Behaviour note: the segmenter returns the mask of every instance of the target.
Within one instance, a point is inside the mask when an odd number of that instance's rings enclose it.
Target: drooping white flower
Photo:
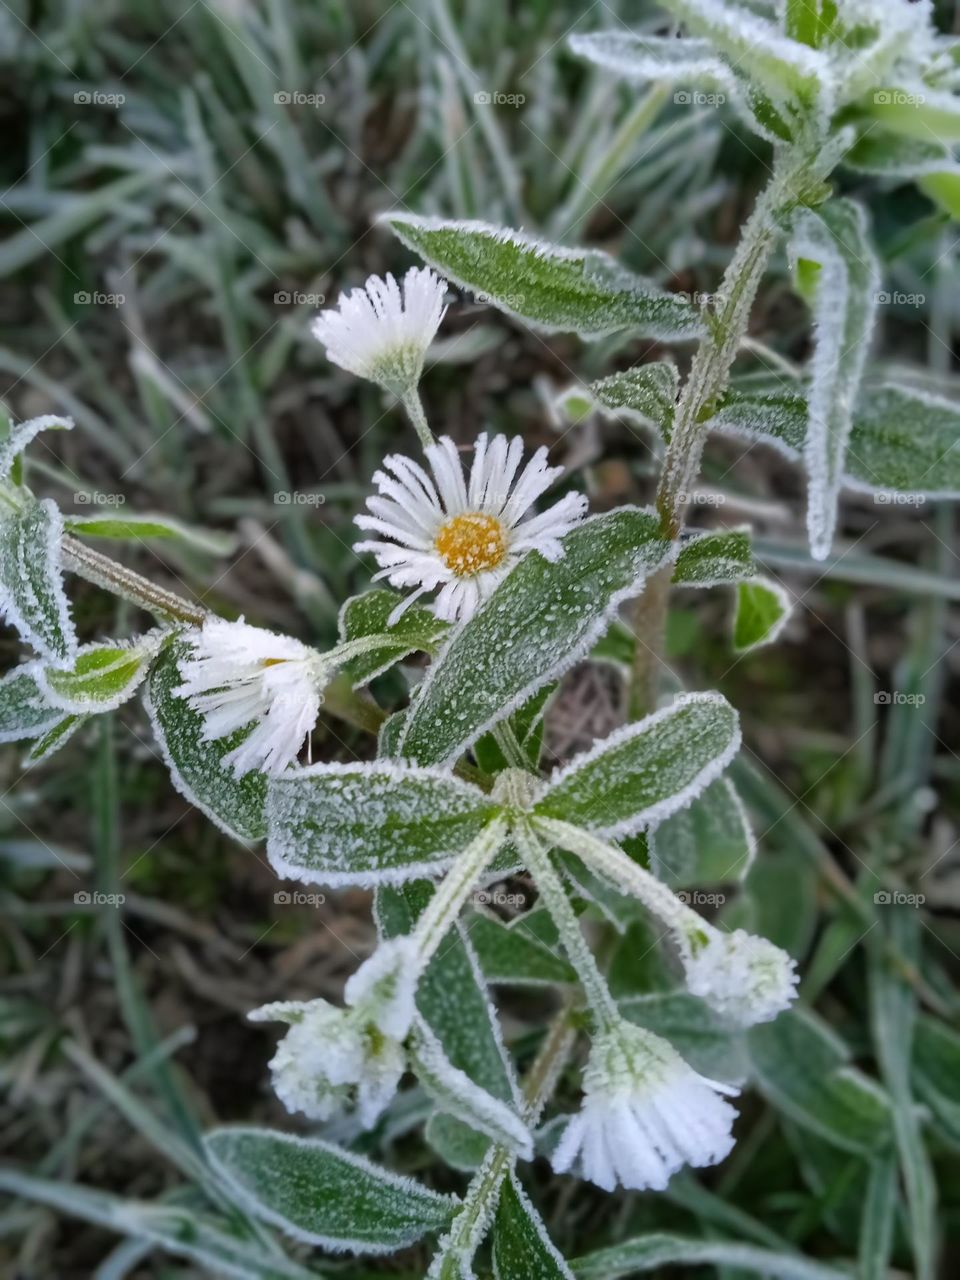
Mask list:
[[[693,1070],[665,1040],[641,1028],[623,1022],[595,1039],[584,1075],[584,1098],[580,1112],[568,1122],[551,1160],[556,1172],[565,1172],[578,1165],[583,1177],[610,1192],[619,1184],[629,1189],[664,1190],[671,1176],[683,1166],[701,1167],[716,1164],[728,1154],[734,1144],[731,1128],[737,1112],[719,1095],[737,1093],[737,1089],[707,1079]]]
[[[693,938],[686,941],[681,950],[688,988],[722,1015],[743,1026],[772,1020],[795,999],[798,979],[793,959],[784,951],[768,940],[740,929],[727,933],[702,924]]]
[[[305,1002],[281,1002],[263,1006],[247,1015],[253,1021],[284,1021],[291,1024],[269,1065],[276,1093],[290,1113],[301,1112],[312,1119],[325,1120],[354,1109],[364,1127],[371,1127],[393,1096],[407,1064],[402,1042],[384,1033],[362,1010],[338,1008],[321,999]]]
[[[417,385],[423,370],[425,355],[438,329],[445,311],[443,303],[447,285],[430,268],[408,269],[401,286],[389,272],[384,278],[371,274],[364,286],[340,295],[337,308],[324,310],[313,320],[312,333],[324,346],[327,358],[348,371],[375,382],[401,397]]]
[[[344,996],[347,1004],[367,1011],[370,1018],[385,1035],[401,1040],[407,1035],[414,1017],[417,983],[422,968],[416,942],[412,936],[402,936],[380,943],[376,950],[351,976],[345,985]]]
[[[183,682],[174,692],[204,717],[203,736],[208,742],[224,738],[247,726],[252,726],[248,735],[222,759],[238,776],[257,768],[269,773],[278,773],[294,761],[317,718],[324,686],[333,670],[323,656],[297,640],[237,621],[209,618],[201,627],[185,633],[191,652],[179,661],[179,669]]]
[[[523,449],[522,439],[478,436],[468,481],[454,442],[446,436],[424,450],[432,475],[407,457],[391,454],[373,477],[380,493],[367,501],[368,513],[357,516],[357,526],[382,536],[356,544],[355,550],[372,552],[382,569],[378,575],[397,587],[415,589],[390,620],[421,595],[440,588],[433,607],[437,616],[448,621],[467,620],[528,551],[537,551],[552,563],[563,556],[562,539],[583,515],[587,504],[584,496],[570,493],[540,515],[530,515],[531,507],[563,471],[547,465],[547,450],[540,447],[518,475]]]

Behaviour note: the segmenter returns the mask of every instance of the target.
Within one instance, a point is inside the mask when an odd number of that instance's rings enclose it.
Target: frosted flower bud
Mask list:
[[[410,268],[404,277],[401,287],[390,273],[384,278],[371,274],[363,287],[340,295],[337,308],[324,310],[313,320],[312,333],[324,346],[327,358],[348,371],[377,383],[401,398],[414,389],[421,378],[426,353],[440,325],[444,312],[445,283],[430,268]]]
[[[386,1035],[399,1040],[406,1038],[414,1017],[417,982],[421,967],[416,944],[411,936],[403,936],[381,943],[374,952],[355,972],[347,982],[344,993],[347,1004],[364,1011],[371,1021]]]
[[[211,742],[250,728],[243,740],[222,758],[238,777],[254,769],[276,774],[296,760],[306,737],[315,724],[322,700],[322,691],[334,668],[322,655],[293,638],[248,625],[242,620],[231,622],[213,616],[200,627],[184,633],[191,652],[178,663],[183,683],[173,691],[203,717],[203,738]]]
[[[338,1008],[321,999],[305,1002],[281,1002],[262,1006],[247,1015],[251,1021],[284,1021],[290,1024],[269,1065],[276,1093],[288,1111],[324,1121],[342,1113],[356,1111],[364,1127],[371,1127],[393,1096],[406,1066],[406,1055],[401,1042],[383,1033],[367,1016],[364,1010]]]
[[[727,933],[702,924],[683,946],[683,961],[688,988],[722,1015],[741,1026],[747,1026],[772,1020],[795,999],[798,979],[793,959],[784,951],[768,940],[740,929]]]
[[[595,1039],[584,1075],[584,1097],[580,1112],[569,1121],[553,1154],[551,1163],[558,1174],[577,1166],[583,1177],[610,1192],[619,1184],[625,1188],[663,1190],[672,1175],[685,1165],[700,1167],[717,1164],[735,1145],[731,1130],[737,1112],[720,1094],[737,1094],[736,1089],[701,1076],[688,1065],[666,1040],[624,1021]]]

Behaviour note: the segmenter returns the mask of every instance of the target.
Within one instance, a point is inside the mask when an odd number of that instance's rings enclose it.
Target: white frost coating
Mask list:
[[[531,1225],[536,1233],[540,1245],[554,1266],[557,1280],[575,1280],[574,1275],[563,1257],[550,1238],[541,1216],[526,1193],[517,1177],[515,1168],[511,1168],[507,1175],[511,1189],[525,1212]],[[503,1280],[497,1265],[496,1252],[496,1241],[494,1241],[494,1268],[495,1280]],[[544,1280],[543,1273],[539,1273],[539,1280]]]
[[[681,948],[688,989],[733,1023],[744,1027],[773,1020],[796,999],[798,977],[793,959],[784,951],[765,938],[737,929],[730,933],[724,933],[702,922],[692,928]]]
[[[638,722],[623,726],[553,773],[548,783],[548,789],[534,813],[542,806],[547,812],[552,793],[568,783],[576,783],[580,774],[618,751],[661,725],[667,724],[687,706],[715,706],[719,712],[731,712],[730,730],[721,749],[707,761],[687,783],[671,795],[637,809],[628,816],[604,822],[604,810],[607,806],[602,785],[598,786],[592,806],[596,811],[598,820],[583,824],[599,834],[611,838],[632,834],[646,826],[655,825],[692,802],[708,785],[724,771],[739,749],[742,740],[737,715],[723,696],[716,692],[681,693],[672,702]],[[621,775],[609,781],[620,781]],[[676,745],[682,750],[682,741]]]
[[[63,518],[52,499],[43,499],[4,519],[0,527],[0,613],[39,654],[55,665],[71,661],[77,650],[77,641],[63,584],[62,553]]]
[[[324,1141],[252,1126],[244,1125],[215,1131],[204,1138],[204,1145],[219,1176],[228,1184],[235,1199],[256,1217],[274,1224],[293,1239],[337,1253],[344,1252],[373,1255],[393,1252],[401,1245],[396,1241],[385,1243],[339,1236],[333,1237],[308,1230],[276,1210],[251,1191],[217,1152],[215,1141],[219,1134],[245,1134],[261,1136],[266,1140],[280,1140],[288,1148],[327,1154],[340,1166],[348,1166],[377,1184],[377,1194],[383,1189],[392,1189],[404,1197],[414,1197],[423,1204],[439,1209],[456,1207],[457,1197],[438,1193],[408,1177],[383,1168],[364,1157],[339,1146]],[[406,1243],[413,1243],[423,1233],[418,1229]]]
[[[474,1128],[478,1129],[525,1159],[531,1159],[533,1154],[533,1139],[528,1127],[510,1106],[479,1086],[464,1072],[450,1062],[439,1039],[422,1017],[417,1021],[413,1047],[413,1066],[423,1086],[434,1095],[444,1110]]]
[[[153,632],[133,640],[112,640],[105,642],[93,642],[78,648],[73,666],[74,672],[65,668],[49,669],[38,663],[36,675],[38,685],[44,696],[51,705],[71,714],[81,715],[93,712],[106,712],[117,708],[133,695],[148,673],[150,660],[159,649],[163,633]],[[82,675],[74,676],[77,667],[85,656],[101,651],[116,651],[116,655],[109,663],[90,670]],[[106,694],[97,694],[97,681],[107,679],[129,668],[129,675],[121,686]],[[73,694],[62,677],[72,677]],[[57,678],[61,676],[61,685],[57,685]]]
[[[523,1095],[511,1055],[507,1050],[503,1039],[501,1022],[489,993],[489,988],[481,968],[479,958],[469,938],[469,929],[461,918],[456,926],[478,990],[484,998],[487,1018],[493,1040],[502,1064],[514,1105],[519,1111],[523,1105]]]
[[[677,568],[674,579],[675,585],[705,589],[725,585],[742,580],[745,574],[754,565],[749,543],[752,532],[751,525],[737,525],[718,530],[698,531],[681,543]],[[713,549],[715,553],[705,562],[696,561],[688,576],[677,577],[683,570],[682,556],[685,550],[693,547]],[[746,558],[730,554],[724,547],[724,542],[729,541],[736,544],[736,534],[743,534],[747,536]]]
[[[324,310],[314,319],[311,328],[314,337],[324,345],[327,358],[348,371],[375,382],[401,397],[415,388],[422,374],[426,354],[445,313],[443,301],[447,285],[429,268],[408,269],[400,286],[389,272],[385,279],[371,274],[363,287],[340,294],[337,309]]]
[[[667,1041],[625,1021],[595,1039],[584,1075],[584,1099],[580,1112],[570,1120],[550,1160],[558,1174],[578,1166],[584,1177],[609,1192],[616,1188],[664,1190],[671,1176],[683,1166],[702,1167],[717,1164],[735,1145],[731,1131],[736,1112],[720,1095],[735,1095],[739,1090],[703,1077],[686,1064]]]
[[[417,947],[408,935],[381,941],[373,953],[351,976],[344,987],[344,1001],[352,1007],[366,1006],[370,1011],[372,1019],[384,1034],[398,1040],[406,1038],[415,1014],[415,996],[420,967]]]
[[[820,264],[814,303],[814,353],[811,361],[807,433],[803,449],[808,479],[807,525],[812,558],[822,560],[830,553],[837,520],[837,501],[844,471],[844,462],[853,422],[853,413],[875,320],[880,279],[878,263],[868,241],[866,219],[861,207],[848,200],[837,200],[823,207],[821,215],[804,209],[795,216],[789,251],[792,263],[804,258]]]
[[[523,439],[495,436],[490,442],[485,432],[476,439],[469,478],[464,477],[459,450],[448,436],[424,449],[432,478],[417,463],[400,455],[389,455],[373,478],[380,492],[367,500],[368,513],[355,517],[358,527],[382,536],[356,543],[354,551],[372,553],[381,567],[376,578],[386,578],[394,587],[415,589],[387,620],[391,626],[420,595],[441,588],[432,607],[437,617],[449,622],[467,621],[523,556],[534,550],[553,563],[563,557],[562,539],[583,516],[588,500],[581,494],[568,494],[540,515],[530,514],[533,505],[563,473],[563,468],[547,466],[547,448],[540,447],[520,472]]]
[[[779,637],[790,618],[793,607],[793,601],[789,592],[775,580],[760,576],[755,576],[746,580],[743,585],[761,587],[776,598],[781,611],[773,625],[755,642],[746,646],[735,645],[735,651],[742,653],[751,652],[774,642]],[[736,625],[736,617],[734,617],[734,628]]]
[[[36,436],[46,429],[72,430],[75,424],[72,418],[48,414],[39,416],[11,427],[10,434],[0,445],[0,479],[8,477],[16,459]]]
[[[0,745],[28,738],[39,738],[55,727],[62,718],[62,711],[50,706],[39,687],[39,676],[42,669],[42,662],[34,660],[13,668],[0,678]]]

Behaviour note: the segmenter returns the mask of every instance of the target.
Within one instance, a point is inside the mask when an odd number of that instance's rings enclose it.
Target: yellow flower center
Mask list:
[[[496,567],[505,557],[507,550],[507,541],[503,524],[494,516],[474,512],[457,515],[442,526],[435,537],[435,547],[446,567],[459,577],[472,575]]]

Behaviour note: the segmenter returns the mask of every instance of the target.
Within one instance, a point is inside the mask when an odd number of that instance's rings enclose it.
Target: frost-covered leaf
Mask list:
[[[37,739],[31,746],[24,758],[24,766],[31,766],[45,761],[58,751],[88,719],[87,715],[66,714],[47,732]]]
[[[672,581],[677,585],[703,588],[736,583],[749,576],[755,571],[749,528],[736,528],[694,534],[684,542],[678,555]]]
[[[577,55],[626,79],[641,82],[659,80],[699,86],[712,85],[731,93],[735,91],[735,79],[728,65],[718,56],[709,40],[693,38],[656,37],[617,29],[570,35],[570,48]]]
[[[737,584],[736,591],[736,608],[733,627],[733,641],[736,652],[745,652],[773,642],[779,635],[789,618],[792,605],[788,593],[773,580],[759,576]]]
[[[491,915],[477,914],[468,920],[469,937],[478,957],[483,974],[488,983],[525,986],[575,982],[577,974],[559,951],[546,945],[516,925],[510,926]]]
[[[70,669],[38,666],[37,677],[41,689],[50,704],[70,713],[83,714],[112,710],[130,698],[147,674],[150,661],[160,645],[160,637],[156,635],[142,638],[135,644],[95,643],[80,648]]]
[[[63,718],[62,710],[52,706],[44,694],[38,682],[39,663],[30,662],[12,669],[0,679],[0,744],[24,739],[41,737],[56,727]]]
[[[590,650],[623,599],[639,594],[646,576],[667,559],[673,548],[659,536],[657,519],[649,512],[633,508],[623,508],[587,519],[564,538],[564,558],[551,564],[535,552],[527,556],[484,603],[468,625],[456,631],[428,672],[405,723],[397,749],[422,764],[449,763],[497,721],[521,705]]]
[[[745,808],[730,779],[723,778],[713,782],[685,809],[668,818],[649,833],[650,868],[659,879],[675,888],[700,887],[741,881],[752,864],[756,847]]]
[[[671,436],[674,410],[679,386],[679,374],[675,365],[668,362],[654,362],[640,365],[595,381],[589,384],[589,392],[607,412],[637,418],[645,424],[651,424],[667,441]]]
[[[373,762],[358,764],[319,764],[290,770],[270,780],[267,797],[268,857],[279,876],[332,885],[394,883],[434,874],[448,865],[498,813],[500,808],[476,788],[438,770],[413,768],[395,763]]]
[[[377,675],[416,650],[434,654],[449,629],[449,624],[438,618],[428,609],[411,605],[393,626],[388,625],[391,612],[402,602],[402,597],[388,589],[376,589],[347,600],[340,611],[339,624],[340,641],[346,641],[377,636],[383,638],[383,645],[353,658],[343,667],[355,687],[368,683]]]
[[[61,513],[50,499],[39,501],[30,500],[20,511],[6,516],[0,523],[0,612],[8,623],[49,662],[60,663],[70,660],[76,652],[77,642],[62,581],[61,544],[63,530]]]
[[[891,1100],[878,1083],[851,1065],[850,1051],[819,1018],[808,1012],[789,1010],[773,1021],[751,1028],[747,1035],[747,1046],[760,1089],[778,1110],[834,1145],[857,1154],[867,1154],[888,1144],[892,1139]]]
[[[9,477],[19,456],[34,438],[44,430],[71,430],[75,425],[71,418],[47,414],[15,425],[11,425],[7,434],[0,442],[0,478],[5,479]]]
[[[260,840],[266,833],[264,810],[266,795],[266,777],[256,769],[237,779],[232,769],[223,767],[222,758],[238,745],[250,730],[244,727],[226,738],[210,741],[203,738],[204,718],[173,691],[183,683],[177,664],[192,651],[183,641],[174,640],[154,664],[147,682],[145,700],[153,728],[175,787],[191,803],[201,810],[221,829],[241,840]]]
[[[382,217],[400,239],[445,277],[508,314],[544,332],[573,332],[588,340],[625,329],[651,337],[678,339],[700,337],[704,325],[697,310],[684,298],[670,294],[644,278],[632,274],[603,251],[578,249],[546,243],[519,231],[477,221],[453,221],[392,211]]]
[[[447,1226],[458,1204],[453,1197],[440,1195],[406,1177],[389,1172],[366,1159],[325,1142],[253,1127],[234,1127],[215,1130],[204,1137],[204,1146],[215,1168],[248,1210],[299,1240],[332,1250],[374,1254],[395,1251]]]
[[[563,1258],[550,1239],[543,1221],[511,1170],[502,1184],[492,1232],[493,1267],[496,1280],[573,1280],[573,1275]]]
[[[870,129],[844,155],[843,164],[854,171],[894,179],[908,179],[952,171],[959,173],[951,149],[930,139],[903,138],[883,132],[879,129]]]
[[[921,143],[937,142],[954,143],[960,140],[960,98],[949,92],[935,90],[919,81],[914,83],[879,88],[868,94],[862,105],[884,130]]]
[[[918,1019],[913,1042],[913,1075],[916,1091],[933,1113],[942,1133],[946,1135],[955,1147],[960,1146],[960,1035],[945,1024],[930,1016],[922,1016]]]
[[[727,700],[717,693],[682,694],[671,704],[640,721],[621,728],[553,774],[546,791],[533,808],[534,816],[558,819],[613,838],[662,821],[689,803],[727,767],[740,745],[738,716]]]
[[[837,519],[837,498],[842,482],[853,417],[878,302],[879,268],[867,235],[866,219],[862,207],[846,199],[835,199],[815,211],[804,208],[794,218],[790,248],[792,260],[813,270],[814,353],[811,361],[808,418],[803,451],[808,480],[807,524],[811,553],[818,560],[829,555]]]
[[[850,1272],[846,1267],[840,1269],[790,1253],[778,1252],[751,1244],[722,1240],[707,1240],[657,1233],[651,1233],[573,1260],[571,1265],[578,1280],[619,1280],[640,1272],[657,1270],[669,1264],[680,1264],[688,1267],[709,1268],[716,1274],[730,1272],[755,1274],[766,1280],[849,1280]]]
[[[619,1002],[620,1011],[627,1019],[668,1040],[681,1055],[699,1072],[709,1078],[732,1083],[742,1082],[749,1075],[749,1063],[742,1031],[732,1026],[701,1000],[684,990],[668,992],[654,992],[626,998]]]
[[[111,512],[64,516],[64,526],[71,533],[111,540],[139,542],[152,539],[173,540],[185,543],[207,554],[219,556],[231,554],[238,542],[234,536],[219,531],[186,524],[164,515],[123,513]]]

